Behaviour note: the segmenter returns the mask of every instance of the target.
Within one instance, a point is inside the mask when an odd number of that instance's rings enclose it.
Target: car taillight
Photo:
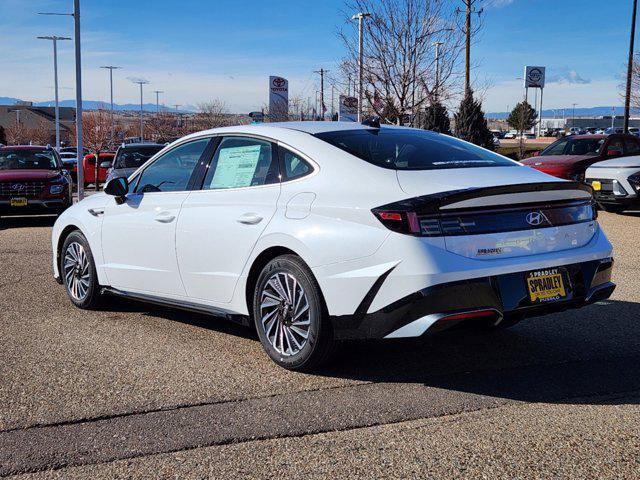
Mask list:
[[[414,236],[431,237],[486,234],[547,228],[593,221],[597,219],[597,213],[593,201],[572,201],[557,205],[534,205],[512,206],[508,205],[479,210],[453,211],[441,210],[439,214],[432,211],[425,213],[420,211],[420,207],[407,202],[400,202],[373,209],[372,212],[384,226],[393,231]]]

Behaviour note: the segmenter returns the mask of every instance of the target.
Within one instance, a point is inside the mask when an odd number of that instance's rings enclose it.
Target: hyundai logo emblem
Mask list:
[[[538,226],[545,222],[550,223],[546,216],[540,211],[536,211],[538,212],[531,212],[527,214],[526,219],[527,223],[533,226]]]
[[[24,184],[18,183],[16,183],[11,185],[11,191],[17,192],[21,191],[25,188]]]

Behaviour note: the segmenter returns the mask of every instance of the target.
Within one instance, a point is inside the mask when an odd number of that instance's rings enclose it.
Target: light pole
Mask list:
[[[360,12],[352,16],[352,20],[358,20],[358,34],[359,38],[358,59],[358,79],[359,83],[358,96],[358,122],[362,122],[363,100],[363,72],[364,68],[363,63],[363,23],[364,19],[371,16],[371,13]]]
[[[573,103],[572,120],[572,127],[575,127],[575,108],[578,104],[577,103]]]
[[[54,73],[55,118],[56,144],[56,149],[59,153],[60,149],[60,130],[59,107],[58,80],[57,53],[57,40],[72,40],[68,37],[50,36],[39,36],[38,39],[47,40],[52,41],[53,47]]]
[[[144,141],[143,131],[144,133],[143,116],[143,85],[148,84],[149,81],[142,79],[134,79],[132,83],[138,84],[140,89],[140,142]]]
[[[437,103],[439,99],[438,94],[439,96],[440,73],[439,62],[439,58],[440,46],[445,43],[441,41],[433,42],[433,46],[435,46],[435,57],[436,69],[435,76],[436,74],[435,85],[435,89],[434,96]]]
[[[76,98],[76,137],[77,159],[78,200],[82,200],[84,196],[83,148],[82,111],[82,86],[81,63],[81,47],[80,24],[80,0],[74,0],[74,6],[73,13],[38,13],[43,15],[70,16],[74,17],[74,32],[75,54]]]
[[[156,96],[156,112],[158,115],[159,111],[159,94],[164,93],[164,91],[156,90],[154,92]]]
[[[114,111],[113,88],[113,69],[120,69],[123,67],[115,66],[101,66],[100,68],[109,70],[110,86],[110,109],[111,131],[111,143],[113,147],[115,135],[114,116]]]
[[[624,120],[624,133],[628,133],[630,112],[631,89],[632,85],[634,52],[634,46],[636,25],[637,5],[637,0],[633,0],[633,4],[632,21],[631,26],[630,41],[628,59],[626,86]]]

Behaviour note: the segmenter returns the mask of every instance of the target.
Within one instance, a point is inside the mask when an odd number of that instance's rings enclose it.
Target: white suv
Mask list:
[[[453,137],[416,129],[341,122],[301,122],[220,128],[186,136],[160,152],[129,177],[111,180],[104,190],[69,208],[55,223],[52,240],[54,276],[64,285],[72,302],[80,308],[93,308],[109,294],[214,314],[254,325],[268,356],[286,369],[309,369],[327,359],[337,339],[413,337],[469,321],[494,329],[512,325],[523,318],[578,307],[609,297],[615,286],[611,283],[612,247],[598,225],[590,187],[560,180]]]

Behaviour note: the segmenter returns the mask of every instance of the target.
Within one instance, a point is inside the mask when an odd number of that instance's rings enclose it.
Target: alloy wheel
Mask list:
[[[72,242],[67,247],[64,258],[63,267],[67,288],[72,298],[78,301],[83,301],[86,297],[90,284],[91,276],[90,278],[89,261],[85,249],[79,242]]]
[[[286,356],[295,355],[301,351],[307,343],[310,329],[310,315],[307,295],[295,276],[287,272],[277,272],[270,277],[263,288],[260,298],[260,312],[261,324],[266,338],[273,348],[280,354]]]

